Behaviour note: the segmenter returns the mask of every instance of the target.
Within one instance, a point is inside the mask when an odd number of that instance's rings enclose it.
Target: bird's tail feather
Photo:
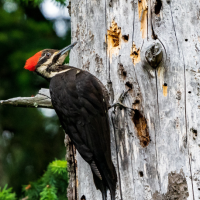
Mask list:
[[[116,186],[117,180],[117,176],[113,163],[112,164],[112,172],[107,171],[109,170],[104,170],[104,176],[103,176],[106,180],[107,185],[110,191],[111,196],[111,200],[115,200]]]
[[[113,163],[112,166],[112,171],[111,173],[109,169],[108,171],[108,167],[104,166],[106,165],[102,163],[99,167],[99,171],[94,161],[91,163],[92,173],[93,171],[94,182],[98,190],[99,188],[102,193],[103,197],[103,200],[106,198],[107,188],[110,190],[111,198],[111,200],[115,200],[115,195],[116,187],[117,177],[115,169]]]
[[[93,177],[96,188],[100,190],[101,191],[103,200],[107,200],[107,194],[106,183],[105,185],[104,180],[100,180],[98,176],[97,178],[97,176],[92,170],[93,176]]]

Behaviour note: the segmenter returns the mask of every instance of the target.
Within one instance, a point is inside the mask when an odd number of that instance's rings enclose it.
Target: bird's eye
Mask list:
[[[47,52],[46,55],[48,58],[51,56],[51,53]]]

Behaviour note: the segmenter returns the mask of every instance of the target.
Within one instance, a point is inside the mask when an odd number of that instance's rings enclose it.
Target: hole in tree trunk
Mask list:
[[[124,42],[128,42],[129,39],[129,35],[123,35],[122,38],[124,41]]]
[[[140,171],[139,172],[140,177],[143,177],[143,173],[144,172]]]
[[[156,2],[155,9],[155,14],[158,15],[159,14],[162,7],[162,1],[161,0],[157,0]]]
[[[150,138],[147,126],[147,122],[145,118],[140,112],[139,110],[134,110],[133,117],[132,119],[135,125],[137,132],[138,137],[140,141],[140,145],[143,147],[149,146],[148,145],[150,141]]]
[[[111,30],[107,30],[108,42],[108,49],[110,48],[119,47],[121,42],[120,38],[121,34],[121,28],[116,25],[118,24],[113,21],[111,26],[110,29]]]
[[[86,198],[84,194],[81,198],[81,200],[86,200]]]
[[[133,87],[132,83],[128,82],[127,81],[125,85],[131,90]]]
[[[131,52],[130,56],[134,65],[134,66],[138,63],[140,62],[140,48],[137,48],[134,42],[133,42],[131,50]]]
[[[193,138],[196,138],[197,136],[197,130],[193,128],[189,129],[191,130],[193,134]]]
[[[124,68],[123,65],[124,64],[119,64],[118,73],[119,74],[121,79],[125,80],[127,75],[127,73]]]
[[[123,71],[123,76],[126,77],[127,73],[126,71]]]

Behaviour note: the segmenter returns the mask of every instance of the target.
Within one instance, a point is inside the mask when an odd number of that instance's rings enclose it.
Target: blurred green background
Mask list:
[[[21,108],[9,106],[0,106],[0,188],[8,183],[8,187],[13,187],[13,191],[17,193],[17,196],[21,196],[22,186],[28,184],[30,181],[34,181],[40,177],[46,169],[48,164],[56,158],[63,159],[65,155],[64,134],[60,126],[57,116],[53,113],[42,109],[26,108]],[[70,29],[59,38],[55,31],[55,25],[54,20],[47,20],[41,12],[40,6],[39,2],[12,0],[8,1],[0,0],[0,100],[21,96],[28,96],[35,95],[41,87],[48,88],[48,82],[34,73],[28,71],[23,68],[26,60],[37,52],[45,48],[60,49],[70,44]]]

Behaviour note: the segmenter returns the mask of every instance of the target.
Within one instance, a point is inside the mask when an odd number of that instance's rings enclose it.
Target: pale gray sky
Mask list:
[[[42,4],[41,2],[40,8],[44,16],[48,19],[65,18],[70,18],[69,15],[68,10],[66,6],[59,6],[59,4],[54,1],[50,0],[44,0]]]
[[[61,6],[57,3],[55,1],[49,0],[44,0],[43,3],[41,3],[40,7],[41,11],[45,17],[45,18],[49,20],[53,20],[54,22],[54,29],[59,37],[64,37],[67,31],[69,27],[70,29],[70,18],[67,7],[65,6]]]

